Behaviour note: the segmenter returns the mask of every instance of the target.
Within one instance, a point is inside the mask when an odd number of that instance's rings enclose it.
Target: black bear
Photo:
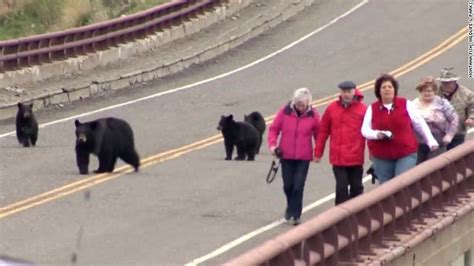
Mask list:
[[[263,137],[263,135],[266,129],[266,124],[264,119],[262,115],[258,112],[253,112],[248,115],[244,115],[244,121],[254,126],[260,134],[260,141],[258,145],[256,153],[259,154],[259,151],[262,143]]]
[[[35,147],[38,136],[38,124],[33,113],[33,103],[29,104],[24,104],[20,102],[18,104],[18,111],[16,117],[16,132],[17,138],[20,144],[21,144],[25,147],[30,147],[30,144]]]
[[[223,135],[226,154],[225,160],[231,160],[234,146],[235,145],[237,149],[237,157],[233,158],[236,160],[245,160],[247,156],[247,160],[252,161],[255,159],[255,155],[257,150],[257,146],[260,141],[260,137],[259,133],[255,127],[250,124],[246,122],[237,122],[233,120],[233,115],[227,116],[222,116],[218,125],[217,129],[221,131]]]
[[[79,169],[80,174],[88,174],[89,156],[92,153],[99,157],[99,166],[95,173],[113,172],[118,157],[134,167],[137,173],[140,165],[139,157],[135,149],[134,142],[133,132],[129,124],[123,120],[115,118],[103,118],[84,123],[79,122],[79,120],[75,119],[76,132],[76,144],[75,148],[77,164]]]

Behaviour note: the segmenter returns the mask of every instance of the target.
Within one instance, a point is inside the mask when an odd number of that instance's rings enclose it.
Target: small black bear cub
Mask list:
[[[25,147],[30,147],[30,144],[35,147],[38,136],[38,124],[33,113],[33,103],[29,104],[24,104],[20,102],[18,104],[18,111],[16,117],[16,132],[17,138],[20,144],[21,144]]]
[[[245,160],[247,156],[247,160],[252,161],[254,160],[258,145],[260,141],[260,137],[259,133],[255,127],[250,124],[246,122],[237,122],[233,120],[233,114],[228,116],[222,116],[218,125],[217,129],[221,130],[224,138],[224,142],[226,154],[225,160],[231,160],[234,146],[235,145],[237,149],[237,157],[233,158],[236,160]]]
[[[115,118],[104,118],[84,123],[79,122],[79,120],[75,119],[76,132],[76,143],[75,147],[77,164],[80,174],[88,174],[89,156],[92,153],[99,157],[99,166],[95,173],[113,172],[118,157],[119,158],[134,167],[136,172],[139,170],[140,162],[139,157],[135,149],[134,142],[133,132],[129,124],[123,120]]]
[[[266,129],[266,124],[264,119],[260,112],[253,112],[248,115],[244,115],[244,121],[254,126],[260,134],[260,141],[258,145],[256,153],[259,154],[259,152],[261,145],[263,141],[263,135]]]

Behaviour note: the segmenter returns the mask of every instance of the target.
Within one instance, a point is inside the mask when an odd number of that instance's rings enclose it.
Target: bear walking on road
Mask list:
[[[95,173],[113,172],[118,157],[135,168],[136,173],[139,169],[140,163],[139,157],[135,149],[134,142],[133,132],[129,124],[123,120],[115,118],[103,118],[84,123],[79,122],[79,120],[75,119],[76,133],[76,144],[75,148],[77,164],[80,174],[88,174],[89,157],[91,153],[95,154],[99,160],[99,166]]]
[[[258,145],[261,142],[259,133],[255,127],[250,124],[246,122],[237,122],[233,120],[233,115],[226,116],[222,115],[220,120],[217,129],[221,131],[223,135],[226,154],[225,160],[231,160],[234,147],[235,145],[237,149],[237,157],[235,157],[235,160],[245,160],[247,157],[247,160],[252,161],[254,160]]]
[[[18,104],[18,109],[16,117],[16,132],[17,138],[20,144],[21,144],[25,147],[30,147],[30,144],[35,147],[38,136],[38,124],[33,113],[33,103],[29,104],[24,104],[20,102]]]
[[[254,126],[260,134],[260,141],[258,144],[256,154],[259,154],[259,151],[262,143],[263,137],[263,135],[266,129],[266,124],[264,119],[260,112],[253,112],[248,115],[244,115],[244,121]]]

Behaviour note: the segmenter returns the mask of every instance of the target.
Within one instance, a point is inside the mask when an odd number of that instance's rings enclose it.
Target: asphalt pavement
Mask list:
[[[112,96],[88,100],[59,109],[46,111],[36,114],[41,124],[53,123],[41,128],[37,148],[23,149],[13,136],[1,136],[0,141],[0,208],[11,207],[12,213],[0,218],[0,253],[44,264],[68,264],[74,251],[78,251],[78,265],[181,265],[203,256],[240,236],[280,219],[283,213],[285,201],[280,178],[268,186],[264,180],[272,159],[265,145],[254,162],[224,161],[224,144],[218,141],[216,126],[222,114],[232,114],[239,120],[252,111],[259,111],[266,117],[273,115],[279,107],[289,100],[295,88],[309,87],[315,100],[338,93],[337,83],[348,78],[359,84],[373,80],[381,73],[393,71],[431,50],[467,25],[466,1],[460,0],[424,0],[370,1],[311,36],[261,62],[246,68],[244,66],[272,53],[326,25],[361,2],[353,0],[327,0],[309,8],[298,16],[217,59],[165,79],[150,83],[145,87],[120,92]],[[46,201],[39,199],[16,207],[11,205],[83,179],[75,165],[74,142],[74,117],[78,115],[81,121],[110,116],[120,117],[128,121],[134,129],[137,149],[143,159],[207,139],[205,144],[174,152],[175,157],[162,162],[154,161],[137,173],[129,173],[111,178],[91,187],[63,196],[59,193]],[[400,76],[400,95],[410,98],[416,97],[415,84],[425,75],[437,76],[442,67],[453,65],[463,84],[474,89],[474,81],[467,79],[467,42],[463,41],[448,49],[441,49],[439,56],[428,57],[427,62]],[[304,204],[308,205],[334,192],[334,180],[326,153],[322,163],[311,165],[305,192]],[[218,264],[291,227],[287,225],[281,225],[250,238],[234,248],[204,262],[209,265]],[[304,214],[303,221],[333,205],[329,199]],[[0,124],[0,136],[14,130],[14,122]],[[365,90],[365,103],[375,100],[372,90]],[[240,68],[241,70],[221,78],[215,76]],[[316,107],[322,114],[327,104],[321,104]],[[85,200],[84,191],[90,191],[91,200]],[[207,79],[211,80],[190,86],[182,87]],[[92,169],[98,164],[92,158]],[[162,92],[182,88],[169,93]]]

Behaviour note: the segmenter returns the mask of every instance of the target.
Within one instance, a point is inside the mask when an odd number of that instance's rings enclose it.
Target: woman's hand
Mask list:
[[[377,134],[377,139],[381,140],[385,138],[385,134],[384,134],[380,132],[378,133]]]
[[[445,135],[442,140],[442,144],[445,146],[449,145],[451,142],[453,137],[446,135]]]
[[[271,146],[273,147],[270,147],[271,154],[275,156],[276,155],[275,151],[277,147],[275,146]]]
[[[434,145],[430,147],[430,150],[433,151],[437,150],[439,147],[439,145]]]
[[[377,139],[382,140],[387,139],[391,139],[392,137],[392,133],[389,131],[378,131],[377,135]]]

